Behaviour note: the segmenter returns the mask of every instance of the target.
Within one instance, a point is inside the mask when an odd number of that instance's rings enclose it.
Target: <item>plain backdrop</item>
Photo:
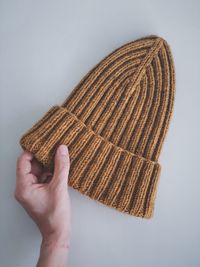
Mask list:
[[[149,220],[126,215],[93,201],[70,188],[73,217],[73,228],[69,258],[69,267],[147,267],[200,267],[200,176],[199,172],[200,158],[200,127],[199,123],[200,107],[200,89],[199,85],[200,69],[200,15],[200,2],[193,0],[188,1],[124,0],[70,0],[0,0],[0,193],[0,267],[34,267],[37,261],[41,239],[38,229],[13,197],[15,185],[15,169],[16,159],[22,151],[19,145],[19,138],[28,129],[53,105],[62,103],[82,77],[97,63],[114,49],[125,43],[150,34],[156,34],[166,39],[171,46],[176,68],[176,94],[174,112],[161,154],[160,161],[162,168],[157,194],[154,217]]]

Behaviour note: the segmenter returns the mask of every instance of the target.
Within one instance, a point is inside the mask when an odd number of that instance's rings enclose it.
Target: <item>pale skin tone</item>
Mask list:
[[[15,198],[17,199],[37,225],[42,235],[42,241],[40,251],[40,255],[36,267],[67,267],[67,261],[70,241],[71,225],[71,209],[68,188],[68,178],[70,166],[70,162],[68,148],[64,145],[60,145],[56,152],[54,160],[54,173],[52,174],[46,170],[44,168],[34,157],[30,152],[24,151],[17,161],[16,174],[16,181]]]

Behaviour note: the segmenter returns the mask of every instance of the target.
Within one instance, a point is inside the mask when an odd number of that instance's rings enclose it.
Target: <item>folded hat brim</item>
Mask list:
[[[58,106],[54,106],[21,138],[20,143],[23,148],[33,153],[38,160],[51,171],[53,171],[53,159],[56,149],[60,143],[68,146],[70,157],[70,162],[69,185],[83,194],[106,205],[135,216],[149,218],[153,215],[155,195],[161,167],[159,163],[147,159],[123,149],[113,144],[96,133],[73,114],[65,108]]]

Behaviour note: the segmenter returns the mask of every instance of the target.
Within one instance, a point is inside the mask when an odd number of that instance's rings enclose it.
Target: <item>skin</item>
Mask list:
[[[15,197],[24,208],[37,225],[42,235],[42,240],[38,262],[36,267],[66,267],[67,265],[68,252],[70,243],[71,223],[71,208],[68,190],[68,178],[70,166],[69,154],[67,146],[63,145],[60,145],[56,152],[54,160],[54,173],[52,174],[47,171],[34,157],[30,152],[24,151],[17,161],[16,172],[16,182]]]

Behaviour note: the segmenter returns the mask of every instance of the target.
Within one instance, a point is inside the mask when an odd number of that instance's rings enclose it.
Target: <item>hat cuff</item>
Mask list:
[[[39,161],[50,170],[53,171],[53,159],[56,149],[59,144],[64,144],[68,146],[70,157],[69,185],[83,194],[106,205],[135,216],[150,218],[153,214],[156,191],[161,168],[160,164],[130,152],[115,145],[94,132],[91,128],[87,126],[72,113],[65,108],[58,106],[54,106],[26,133],[20,138],[20,143],[23,149],[32,152],[37,159]]]

